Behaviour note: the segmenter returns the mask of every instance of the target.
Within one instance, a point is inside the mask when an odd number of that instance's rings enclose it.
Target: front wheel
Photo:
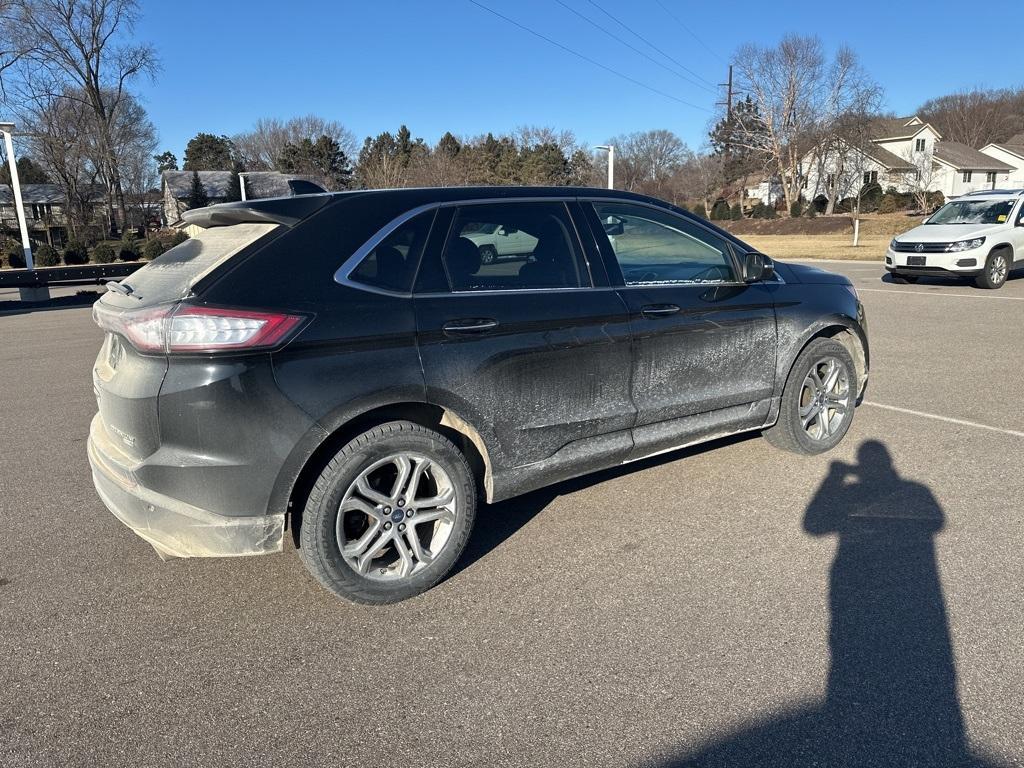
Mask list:
[[[984,270],[976,277],[975,282],[978,287],[986,289],[998,289],[1006,282],[1010,269],[1010,263],[1006,250],[996,250],[989,254]]]
[[[498,260],[498,256],[495,246],[481,246],[479,250],[482,264],[491,264]]]
[[[377,426],[349,442],[328,464],[313,487],[303,513],[299,553],[308,570],[327,588],[339,596],[358,602],[376,604],[398,602],[430,589],[451,570],[466,545],[474,521],[476,494],[472,473],[464,456],[445,436],[413,422],[397,421]]]
[[[857,378],[855,365],[846,347],[832,339],[818,338],[809,343],[798,357],[791,370],[784,389],[777,422],[763,434],[775,446],[792,452],[808,455],[823,453],[835,447],[844,437],[852,422],[857,394]]]

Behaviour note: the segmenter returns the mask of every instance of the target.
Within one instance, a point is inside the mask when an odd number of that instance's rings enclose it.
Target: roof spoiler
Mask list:
[[[242,223],[273,223],[291,227],[313,214],[329,202],[332,197],[328,194],[304,194],[286,198],[277,198],[218,204],[183,212],[182,218],[186,224],[207,228]]]
[[[287,183],[291,196],[295,196],[326,193],[328,190],[313,182],[302,179],[289,179]]]

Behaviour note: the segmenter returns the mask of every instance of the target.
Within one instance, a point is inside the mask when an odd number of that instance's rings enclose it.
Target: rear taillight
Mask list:
[[[107,308],[98,302],[94,306],[94,319],[102,329],[122,335],[139,351],[154,353],[185,353],[267,349],[280,345],[298,328],[304,318],[296,315],[229,308],[192,306],[180,304],[130,311],[120,311]]]

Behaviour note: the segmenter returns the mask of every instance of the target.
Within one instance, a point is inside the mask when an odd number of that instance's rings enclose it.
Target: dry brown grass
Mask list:
[[[852,246],[852,235],[750,235],[742,237],[743,240],[767,255],[781,259],[792,258],[807,258],[865,260],[882,260],[891,236],[867,235],[862,233],[858,247]]]
[[[794,220],[746,220],[737,228],[737,236],[767,254],[781,258],[810,258],[864,260],[882,260],[891,238],[918,225],[925,217],[900,213],[888,215],[868,214],[861,216],[859,245],[854,248],[852,221],[848,215]],[[802,228],[804,232],[791,232]],[[785,230],[783,234],[774,230]]]

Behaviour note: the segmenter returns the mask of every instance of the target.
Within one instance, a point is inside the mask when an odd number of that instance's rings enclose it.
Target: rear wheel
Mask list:
[[[784,389],[777,423],[763,433],[769,442],[779,448],[807,455],[819,454],[834,448],[844,437],[852,422],[857,394],[856,368],[848,350],[841,344],[831,339],[819,338],[809,343],[794,363]]]
[[[998,249],[989,254],[984,270],[975,278],[975,282],[978,287],[986,289],[998,289],[1006,282],[1010,269],[1010,255],[1005,249]]]
[[[482,264],[490,264],[496,261],[498,256],[495,246],[486,245],[480,247],[479,251]]]
[[[449,572],[466,545],[475,517],[475,485],[467,460],[446,437],[417,423],[397,421],[373,428],[348,443],[323,470],[305,506],[300,537],[300,555],[309,571],[328,589],[340,596],[362,603],[389,603],[403,600],[431,588]]]

